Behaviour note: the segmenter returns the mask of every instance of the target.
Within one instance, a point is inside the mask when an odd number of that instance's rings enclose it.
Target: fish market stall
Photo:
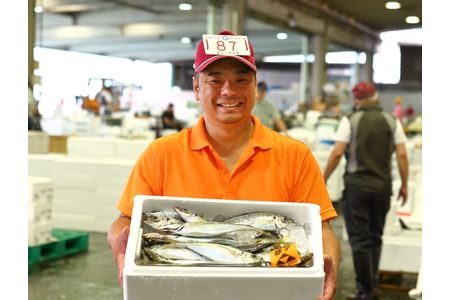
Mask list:
[[[178,197],[146,196],[142,195],[135,197],[124,267],[124,300],[145,299],[148,295],[153,299],[213,299],[217,300],[224,299],[316,299],[323,294],[324,277],[320,211],[318,205],[298,203],[184,198]],[[249,239],[254,237],[258,248],[263,244],[272,245],[265,250],[250,250],[244,246]],[[288,244],[277,241],[273,243],[270,240],[283,235],[283,240],[291,240]],[[186,240],[198,237],[197,241]]]

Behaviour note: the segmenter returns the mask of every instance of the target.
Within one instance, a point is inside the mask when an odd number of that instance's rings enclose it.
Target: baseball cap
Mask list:
[[[355,98],[357,99],[361,99],[370,98],[376,96],[376,92],[375,87],[371,84],[367,82],[359,82],[352,90],[352,92]]]
[[[249,67],[256,72],[257,70],[255,62],[254,55],[253,46],[249,40],[249,45],[250,55],[235,55],[225,54],[227,55],[219,54],[206,54],[205,51],[203,40],[201,40],[196,49],[195,61],[193,66],[196,73],[204,70],[207,66],[216,61],[223,58],[232,58],[237,60],[245,64]],[[218,33],[217,35],[225,35],[223,36],[232,35],[237,35],[231,31],[225,30]]]

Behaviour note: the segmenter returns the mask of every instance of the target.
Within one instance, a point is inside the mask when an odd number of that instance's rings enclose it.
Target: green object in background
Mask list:
[[[40,264],[72,255],[84,252],[88,250],[89,234],[85,232],[69,231],[65,230],[53,229],[52,234],[56,241],[40,245],[28,247],[28,274],[36,272],[39,268]]]

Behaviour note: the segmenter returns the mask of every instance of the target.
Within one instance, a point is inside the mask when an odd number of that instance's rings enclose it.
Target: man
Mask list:
[[[398,199],[402,198],[402,206],[406,202],[408,194],[407,186],[408,174],[408,163],[405,145],[406,140],[400,121],[389,114],[381,110],[374,85],[362,81],[352,89],[356,111],[349,118],[345,117],[341,119],[336,135],[336,143],[329,157],[324,172],[325,181],[330,177],[345,152],[347,160],[346,171],[344,176],[343,213],[352,251],[356,278],[357,293],[346,299],[378,299],[378,294],[374,289],[379,266],[382,244],[382,237],[386,216],[389,209],[392,191],[391,166],[391,158],[395,150],[402,183],[399,193]]]
[[[200,198],[262,200],[285,202],[306,202],[318,204],[321,208],[325,279],[324,295],[321,299],[332,299],[336,288],[337,272],[340,260],[340,245],[328,221],[337,215],[330,200],[318,165],[309,149],[304,143],[281,135],[262,125],[259,120],[251,115],[257,94],[256,68],[252,44],[248,43],[249,53],[233,55],[205,54],[205,48],[214,45],[214,40],[205,46],[202,40],[197,47],[194,67],[193,88],[196,101],[200,104],[203,114],[194,128],[187,128],[176,134],[155,140],[141,155],[133,169],[118,205],[121,215],[112,224],[107,237],[118,267],[120,283],[122,281],[122,271],[134,196],[138,194],[191,197]],[[219,33],[229,39],[234,33],[226,31]],[[274,176],[275,172],[283,176]]]
[[[163,130],[164,129],[177,129],[179,132],[183,127],[182,122],[181,122],[175,118],[174,111],[174,105],[171,103],[169,103],[167,109],[163,112],[162,117]]]
[[[288,136],[287,129],[285,124],[279,112],[275,106],[265,98],[267,91],[267,86],[265,82],[262,81],[258,83],[258,92],[257,101],[253,109],[253,114],[258,117],[263,124],[271,129],[275,129],[280,132]]]

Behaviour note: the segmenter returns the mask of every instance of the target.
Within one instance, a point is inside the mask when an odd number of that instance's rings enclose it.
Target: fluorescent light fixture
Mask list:
[[[187,37],[183,37],[180,39],[181,43],[186,44],[190,44],[191,42],[191,38]]]
[[[387,42],[392,41],[396,43],[404,44],[417,45],[422,45],[423,36],[423,32],[422,28],[414,28],[416,29],[411,29],[394,31],[390,31],[382,32],[380,35],[382,42]]]
[[[269,56],[263,57],[263,62],[274,63],[301,63],[305,61],[305,56],[303,55],[284,55],[282,56]],[[314,55],[311,54],[306,56],[306,61],[310,63],[314,62]]]
[[[416,24],[420,22],[420,18],[416,16],[409,16],[407,17],[406,17],[405,21],[407,22],[405,23],[412,24]]]
[[[365,63],[365,56],[361,55],[356,52],[352,51],[342,51],[340,52],[330,52],[326,53],[325,60],[327,64],[352,64],[361,63],[363,60]]]
[[[277,39],[282,40],[284,40],[288,38],[288,37],[287,33],[281,32],[279,33],[277,33]]]
[[[401,8],[401,4],[398,2],[394,1],[390,1],[385,3],[385,8],[387,9],[394,10],[399,9]]]
[[[155,36],[159,33],[165,32],[163,30],[163,29],[162,25],[157,24],[153,23],[134,23],[132,24],[128,24],[123,27],[122,31],[124,36]]]
[[[181,3],[180,5],[179,3],[179,7],[178,5],[179,10],[187,11],[192,10],[192,5],[189,3]]]
[[[41,6],[37,6],[34,8],[34,12],[37,13],[42,13],[43,11],[43,7]]]

